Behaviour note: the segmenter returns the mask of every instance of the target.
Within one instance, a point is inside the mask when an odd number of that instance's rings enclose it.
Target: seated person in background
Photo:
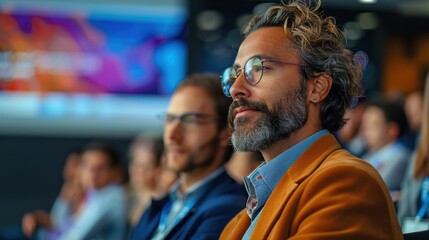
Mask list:
[[[405,100],[404,107],[405,112],[409,125],[410,130],[408,134],[408,138],[409,148],[414,149],[417,141],[421,125],[422,125],[422,117],[423,101],[423,97],[421,92],[420,91],[416,91],[411,93],[407,96]]]
[[[78,209],[83,197],[83,192],[82,185],[80,181],[79,173],[79,169],[81,158],[81,150],[73,150],[67,157],[65,166],[63,171],[64,179],[64,183],[61,189],[60,195],[59,197],[63,200],[70,203],[71,205],[75,205],[75,209]]]
[[[131,184],[130,202],[128,214],[130,226],[132,227],[136,225],[142,214],[150,204],[152,198],[158,199],[164,196],[167,192],[169,186],[173,183],[177,176],[173,174],[172,179],[162,178],[168,174],[164,172],[167,172],[162,165],[162,161],[164,148],[163,144],[162,137],[139,135],[133,142],[130,147],[129,152],[130,161],[129,168],[130,186]],[[164,184],[161,188],[160,184]]]
[[[422,122],[421,123],[420,137],[408,168],[403,182],[402,183],[401,196],[398,205],[398,219],[404,231],[408,233],[408,224],[411,224],[417,218],[427,220],[429,219],[429,189],[422,185],[429,185],[429,75],[426,80],[426,84],[423,101]],[[429,230],[429,224],[426,223],[425,227]],[[413,221],[407,220],[406,222],[406,218],[412,218]]]
[[[85,197],[79,209],[75,212],[68,203],[60,200],[55,203],[62,213],[56,217],[52,218],[48,218],[42,229],[37,232],[36,239],[60,239],[69,240],[92,239],[101,239],[112,240],[123,239],[125,235],[126,216],[126,206],[124,193],[122,188],[117,182],[117,171],[121,162],[118,154],[112,146],[104,143],[94,142],[87,145],[83,151],[79,172],[80,179],[84,190]],[[34,233],[30,231],[26,231],[29,236]]]
[[[258,151],[254,152],[243,152],[235,151],[229,161],[225,166],[226,169],[230,176],[234,178],[238,183],[243,184],[243,177],[248,175],[257,167],[264,161],[262,154]]]
[[[82,203],[84,196],[83,190],[79,175],[79,168],[81,156],[81,151],[74,149],[67,156],[63,171],[64,182],[59,195],[52,208],[50,213],[40,210],[25,214],[22,221],[22,231],[28,236],[32,236],[37,227],[50,228],[52,219],[59,219],[65,214],[61,205],[65,204],[69,206],[69,213],[72,214],[76,213],[79,209]]]
[[[410,151],[405,145],[398,141],[403,134],[407,131],[407,120],[402,106],[396,102],[379,99],[368,104],[363,116],[361,129],[368,151],[362,158],[367,161],[377,169],[385,182],[392,195],[393,200],[396,201],[398,196],[397,194],[400,189],[400,185],[403,179],[408,163]]]
[[[178,177],[177,173],[171,169],[167,168],[167,160],[166,156],[165,151],[164,151],[161,157],[161,164],[159,170],[158,168],[158,172],[155,186],[156,190],[156,194],[154,195],[154,199],[159,199],[167,194],[170,188],[177,179]]]
[[[230,132],[226,123],[228,108],[231,100],[223,95],[218,76],[205,74],[195,74],[180,82],[170,100],[167,114],[163,115],[164,124],[164,139],[166,155],[167,168],[176,172],[180,176],[170,189],[168,196],[157,201],[152,201],[150,206],[145,212],[133,232],[131,239],[139,240],[152,239],[218,239],[223,228],[232,217],[245,206],[244,189],[225,172],[224,165],[230,158],[232,151],[230,143]]]
[[[361,157],[367,151],[362,135],[359,130],[361,126],[362,118],[364,112],[366,107],[365,100],[360,98],[357,105],[346,110],[344,118],[347,121],[343,127],[337,132],[337,136],[342,147],[347,150],[352,154],[356,156]]]

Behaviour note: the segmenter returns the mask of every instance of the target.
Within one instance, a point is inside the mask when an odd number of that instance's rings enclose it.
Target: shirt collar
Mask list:
[[[220,167],[220,168],[213,172],[205,178],[195,183],[192,186],[191,185],[187,194],[182,194],[179,189],[181,183],[181,179],[180,178],[174,183],[169,192],[169,195],[171,199],[175,200],[179,199],[183,201],[185,201],[190,198],[202,191],[209,182],[220,175],[225,171],[224,167]]]
[[[329,132],[325,129],[319,131],[288,149],[267,163],[260,166],[261,167],[257,170],[272,191],[275,187],[281,178],[284,174],[295,161],[298,157],[302,155],[304,151],[306,151],[308,147],[312,145],[315,141],[324,135],[329,134]]]

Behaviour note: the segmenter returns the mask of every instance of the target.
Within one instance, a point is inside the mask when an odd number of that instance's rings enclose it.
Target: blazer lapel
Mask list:
[[[238,239],[242,239],[242,238],[249,227],[251,223],[250,219],[247,213],[246,209],[244,209],[235,216],[227,225],[222,232],[222,233],[219,239],[221,240]]]
[[[271,230],[279,217],[293,193],[296,190],[300,183],[315,171],[329,154],[336,150],[341,148],[333,135],[329,134],[321,137],[304,152],[292,165],[286,173],[282,177],[264,206],[269,206],[269,211],[262,211],[251,237],[251,239],[266,239]]]
[[[204,188],[197,198],[198,198],[193,206],[190,207],[190,208],[184,215],[180,216],[179,220],[175,222],[173,227],[171,229],[167,236],[167,240],[173,234],[175,234],[178,230],[179,232],[179,227],[190,217],[198,211],[198,210],[201,206],[206,200],[204,199],[210,198],[219,194],[219,191],[223,191],[223,189],[229,186],[224,186],[222,179],[223,180],[226,176],[227,174],[224,170],[220,175],[210,181],[207,186],[204,187]]]
[[[145,223],[149,223],[150,224],[146,226],[140,225],[142,224],[137,225],[136,230],[135,228],[136,233],[132,234],[136,236],[131,239],[150,239],[151,235],[155,232],[158,226],[163,206],[167,203],[169,199],[168,196],[160,200],[152,200],[151,206],[145,211],[140,221]]]

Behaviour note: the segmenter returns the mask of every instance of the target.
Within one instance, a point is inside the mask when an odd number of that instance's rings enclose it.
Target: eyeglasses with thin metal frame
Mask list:
[[[212,120],[216,120],[216,118],[211,115],[202,113],[192,112],[188,112],[180,115],[176,115],[167,113],[162,113],[158,115],[158,118],[166,125],[170,124],[177,120],[178,120],[181,127],[189,127],[198,125],[202,125],[211,121]]]
[[[222,88],[224,93],[227,97],[231,97],[230,90],[231,87],[243,70],[246,81],[249,85],[254,86],[258,84],[262,78],[263,74],[264,66],[264,62],[272,62],[300,66],[305,66],[305,65],[298,63],[283,61],[276,60],[272,59],[267,59],[256,56],[249,59],[245,62],[244,68],[240,68],[236,69],[235,67],[229,67],[225,69],[220,77],[221,78]]]

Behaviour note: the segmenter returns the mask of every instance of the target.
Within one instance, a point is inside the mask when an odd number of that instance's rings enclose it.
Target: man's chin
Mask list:
[[[239,123],[234,125],[233,134],[235,134],[241,138],[244,137],[251,137],[253,131],[255,131],[255,123],[245,122],[243,123]]]
[[[238,132],[246,134],[247,133],[251,132],[255,128],[256,122],[251,120],[252,119],[246,118],[242,118],[244,119],[238,119],[234,121],[234,132]]]
[[[176,160],[175,162],[171,163],[170,162],[167,166],[168,170],[175,172],[176,174],[181,172],[183,171],[185,167]]]

